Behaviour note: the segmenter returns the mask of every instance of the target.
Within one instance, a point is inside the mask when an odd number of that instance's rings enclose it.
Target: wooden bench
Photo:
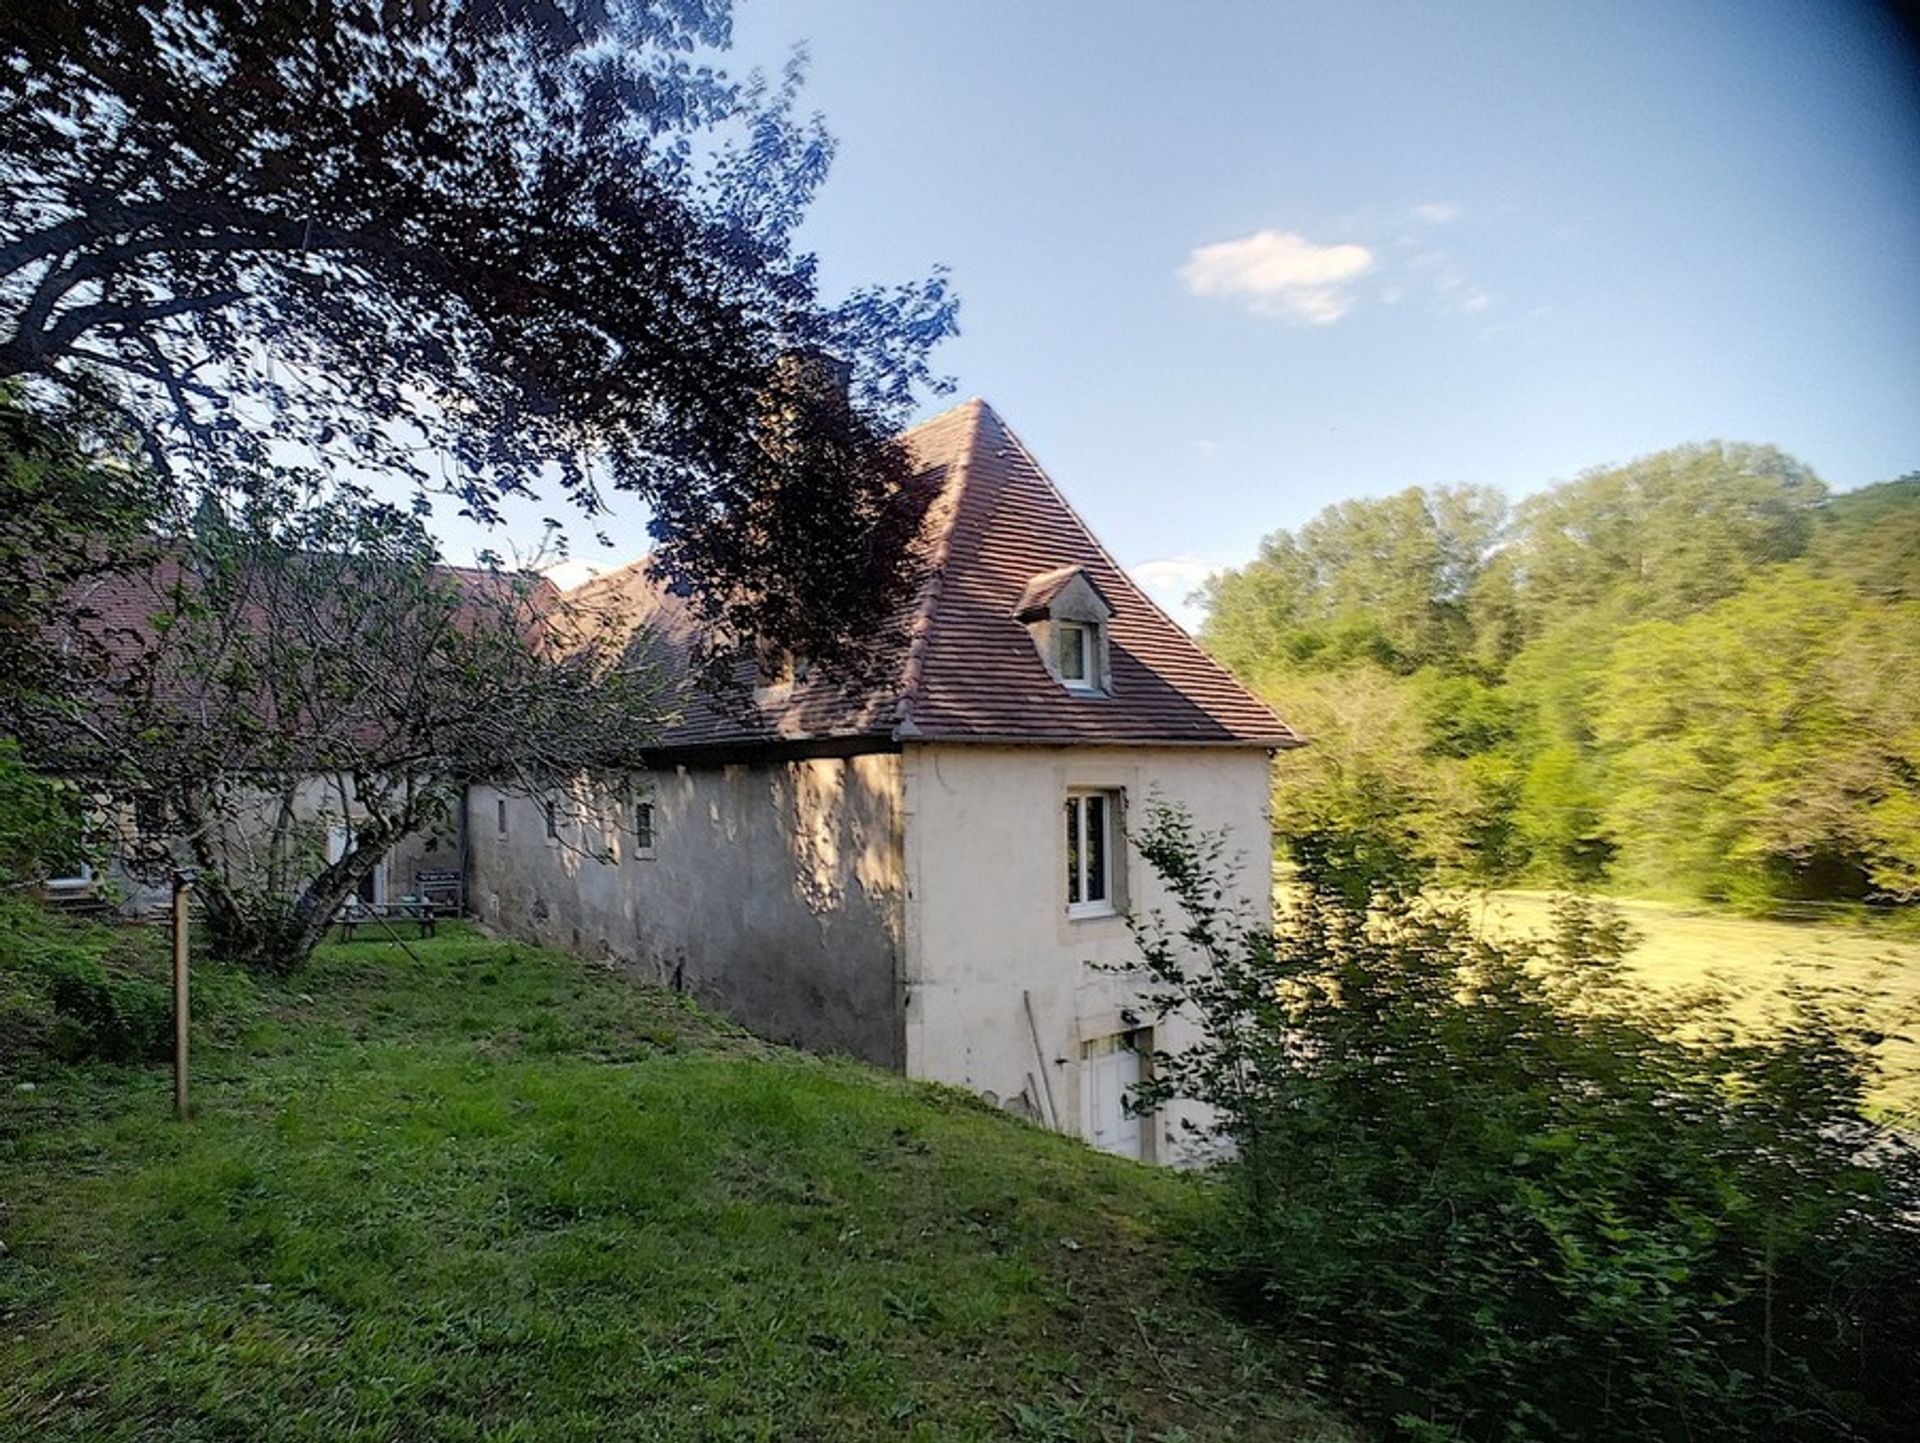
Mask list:
[[[404,898],[397,902],[380,904],[352,901],[342,907],[331,924],[340,928],[340,941],[353,941],[359,927],[384,925],[390,929],[395,922],[411,922],[417,924],[419,937],[428,938],[436,935],[438,909],[432,901],[419,898]]]

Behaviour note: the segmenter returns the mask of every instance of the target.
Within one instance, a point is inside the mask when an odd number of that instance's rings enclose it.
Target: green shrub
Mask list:
[[[0,886],[11,886],[45,877],[50,864],[69,862],[85,853],[81,803],[75,788],[30,769],[21,760],[17,744],[10,738],[0,737]]]
[[[169,1053],[172,1025],[171,996],[167,988],[137,976],[107,972],[93,959],[65,961],[50,976],[54,1016],[53,1049],[65,1061],[97,1060],[121,1063],[137,1063],[164,1059]]]
[[[1643,994],[1622,973],[1627,930],[1587,903],[1563,904],[1556,936],[1539,944],[1488,945],[1451,911],[1382,894],[1357,907],[1330,890],[1310,891],[1274,930],[1222,904],[1221,838],[1200,834],[1181,812],[1150,807],[1138,842],[1179,909],[1137,924],[1160,1014],[1179,1007],[1207,1025],[1190,1051],[1159,1055],[1142,1101],[1202,1100],[1236,1148],[1223,1212],[1203,1245],[1212,1268],[1241,1304],[1270,1325],[1312,1381],[1386,1435],[1424,1440],[1920,1438],[1920,1169],[1911,1143],[1862,1111],[1874,1059],[1857,1017],[1801,994],[1762,1036],[1736,1033],[1716,1003]]]

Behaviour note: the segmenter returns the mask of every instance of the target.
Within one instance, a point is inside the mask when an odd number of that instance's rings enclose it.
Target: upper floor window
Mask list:
[[[1106,790],[1070,791],[1066,804],[1067,884],[1067,912],[1072,917],[1104,916],[1117,912],[1117,873],[1115,851],[1115,818],[1120,794]]]
[[[654,804],[648,800],[634,804],[634,831],[636,851],[641,855],[651,854],[655,845],[655,823]]]
[[[496,832],[499,837],[504,838],[509,835],[508,804],[507,799],[499,796],[496,800]]]
[[[1104,695],[1109,689],[1107,624],[1114,611],[1085,567],[1069,564],[1031,577],[1014,609],[1014,618],[1028,627],[1036,647],[1051,674],[1066,690],[1083,695]]]
[[[560,820],[557,802],[550,798],[543,802],[545,833],[547,839],[558,841],[560,834]]]
[[[1058,639],[1058,672],[1062,682],[1072,689],[1093,689],[1098,685],[1095,660],[1098,638],[1097,626],[1088,623],[1071,621],[1055,622]]]

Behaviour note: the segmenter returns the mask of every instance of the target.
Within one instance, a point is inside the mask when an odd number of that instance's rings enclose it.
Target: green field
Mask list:
[[[48,1063],[18,1026],[0,1045],[0,1368],[0,1437],[39,1440],[1191,1439],[1334,1439],[1346,1434],[1291,1396],[1270,1372],[1272,1348],[1208,1307],[1173,1242],[1208,1201],[1202,1181],[1105,1157],[955,1093],[761,1044],[660,993],[581,962],[456,931],[407,954],[386,941],[333,946],[285,986],[203,967],[196,1119],[171,1122],[166,1069]],[[33,981],[19,965],[0,985],[0,1023],[29,1016]]]
[[[1901,1105],[1920,1107],[1920,939],[1846,925],[1758,920],[1708,912],[1695,907],[1654,902],[1616,900],[1614,904],[1643,938],[1629,959],[1640,975],[1666,986],[1717,984],[1742,1016],[1753,1018],[1778,1002],[1782,985],[1794,979],[1828,989],[1864,988],[1878,995],[1873,1014],[1889,1032],[1910,1035],[1890,1037],[1882,1049],[1887,1066],[1885,1096]],[[1493,936],[1539,934],[1551,926],[1551,893],[1504,891],[1475,895],[1470,902],[1478,919]]]

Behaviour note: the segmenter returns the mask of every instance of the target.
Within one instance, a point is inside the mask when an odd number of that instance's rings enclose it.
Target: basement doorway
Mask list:
[[[1097,1149],[1118,1155],[1147,1161],[1148,1130],[1132,1104],[1132,1093],[1146,1076],[1146,1058],[1151,1055],[1151,1029],[1139,1029],[1090,1040],[1082,1045],[1081,1107],[1082,1137]]]

